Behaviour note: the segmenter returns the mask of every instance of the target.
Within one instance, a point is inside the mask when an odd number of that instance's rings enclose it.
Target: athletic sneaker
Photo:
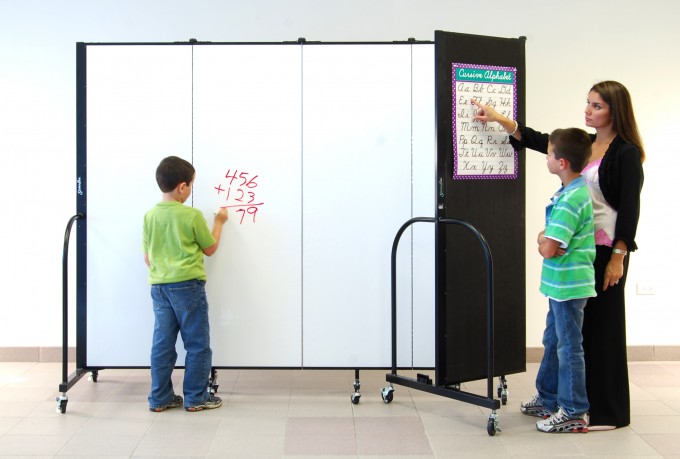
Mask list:
[[[589,420],[589,416],[587,412],[579,415],[569,416],[565,412],[560,406],[558,411],[548,418],[537,422],[536,426],[539,431],[550,433],[588,432]]]
[[[549,417],[555,413],[543,405],[543,402],[539,395],[534,395],[530,401],[520,404],[520,411],[524,414],[531,416],[539,417],[545,419]]]
[[[169,403],[165,405],[157,407],[149,407],[150,411],[155,412],[161,412],[167,410],[165,409],[175,408],[183,405],[183,399],[182,397],[178,395],[174,395],[172,401]]]
[[[197,405],[185,407],[185,411],[196,412],[209,409],[214,409],[219,408],[222,404],[222,399],[212,394],[209,394],[208,399],[202,403]]]

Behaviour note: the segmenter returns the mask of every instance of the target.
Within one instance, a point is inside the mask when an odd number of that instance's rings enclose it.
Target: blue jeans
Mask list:
[[[151,291],[155,320],[151,353],[151,391],[148,398],[150,408],[160,407],[171,402],[175,394],[173,388],[171,377],[177,359],[176,344],[178,331],[181,335],[186,353],[183,389],[185,407],[202,404],[208,397],[208,384],[212,362],[212,352],[210,348],[208,306],[204,281],[191,280],[183,282],[151,285]]]
[[[577,299],[565,301],[558,301],[550,299],[545,331],[543,336],[544,354],[537,374],[536,387],[545,407],[554,411],[560,406],[569,415],[579,415],[590,409],[586,391],[586,381],[582,331],[583,317],[587,299]]]

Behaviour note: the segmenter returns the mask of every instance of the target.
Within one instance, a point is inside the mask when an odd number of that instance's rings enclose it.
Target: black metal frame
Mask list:
[[[66,393],[74,384],[78,382],[87,371],[82,369],[77,368],[75,372],[68,376],[68,251],[69,247],[71,230],[74,223],[78,220],[86,218],[84,214],[78,213],[69,219],[65,232],[63,249],[62,270],[62,311],[63,316],[62,331],[62,381],[59,385],[59,391],[63,394],[57,398],[58,406],[58,411],[65,412],[67,400]]]
[[[475,227],[464,221],[456,219],[437,219],[429,217],[415,217],[404,223],[397,233],[393,244],[391,256],[391,291],[392,339],[392,364],[391,373],[386,375],[387,382],[396,384],[488,408],[493,410],[489,419],[488,430],[489,435],[493,435],[496,431],[500,431],[497,424],[497,417],[495,411],[501,407],[500,401],[493,398],[494,359],[494,306],[493,283],[493,261],[490,248],[485,238]],[[441,386],[437,368],[435,368],[435,385],[425,374],[414,378],[397,375],[397,316],[396,257],[398,245],[402,235],[406,229],[416,222],[428,222],[445,225],[460,225],[471,231],[477,238],[484,251],[487,271],[487,396],[461,391],[459,385],[449,386]],[[388,393],[383,390],[383,398],[385,402],[390,402],[392,398]],[[435,333],[442,331],[436,327]],[[438,303],[435,307],[441,307]]]

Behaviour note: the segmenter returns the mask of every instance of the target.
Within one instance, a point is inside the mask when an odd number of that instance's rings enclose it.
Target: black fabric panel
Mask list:
[[[453,165],[451,63],[516,67],[517,120],[523,121],[525,112],[525,38],[508,39],[437,31],[435,35],[437,118],[437,178],[439,182],[437,219],[459,219],[471,224],[485,237],[491,249],[493,264],[495,318],[494,323],[494,377],[526,371],[525,240],[525,158],[523,152],[518,155],[517,179],[453,180]],[[484,253],[475,235],[461,226],[438,223],[436,233],[437,301],[436,347],[437,383],[444,386],[487,377],[487,276]]]

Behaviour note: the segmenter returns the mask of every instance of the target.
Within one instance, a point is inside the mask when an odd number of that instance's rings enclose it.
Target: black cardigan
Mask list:
[[[611,143],[606,151],[598,170],[600,186],[605,199],[617,212],[614,241],[621,240],[625,242],[629,251],[635,251],[637,247],[635,241],[640,209],[640,194],[644,179],[640,152],[637,146],[626,142],[618,135]],[[534,130],[520,124],[519,128],[523,138],[520,142],[511,136],[510,141],[515,149],[527,148],[547,154],[548,135]],[[591,135],[591,140],[595,141],[595,135]]]

